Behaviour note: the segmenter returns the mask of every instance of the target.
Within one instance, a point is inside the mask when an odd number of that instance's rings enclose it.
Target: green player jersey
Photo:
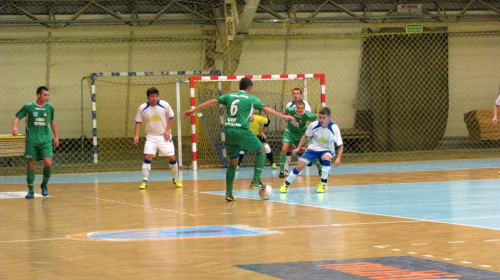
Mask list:
[[[218,97],[217,99],[218,103],[226,106],[226,120],[225,127],[240,127],[244,128],[249,129],[248,118],[249,120],[250,115],[255,109],[260,110],[265,106],[258,97],[247,93],[243,91],[238,92],[226,94]]]
[[[50,121],[54,120],[54,108],[52,104],[46,103],[42,106],[37,105],[34,101],[26,104],[15,114],[17,118],[21,119],[27,116],[26,133],[26,139],[27,143],[36,144],[40,144],[52,141],[52,132],[50,126]]]
[[[317,118],[316,115],[310,112],[305,111],[303,115],[298,115],[296,112],[296,108],[294,107],[289,107],[285,109],[285,113],[289,115],[294,117],[297,121],[289,121],[286,130],[290,132],[293,135],[300,137],[304,134],[307,128],[307,123],[309,122],[316,121]]]

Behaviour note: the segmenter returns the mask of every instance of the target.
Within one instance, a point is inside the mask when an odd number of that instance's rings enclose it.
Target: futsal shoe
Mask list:
[[[33,190],[29,190],[29,191],[25,197],[26,198],[34,198],[34,194]]]
[[[142,182],[142,183],[139,188],[143,190],[148,188],[148,183],[146,182]]]
[[[283,184],[280,188],[280,193],[287,193],[287,188],[288,188],[286,184]]]
[[[231,194],[226,194],[225,199],[226,200],[230,202],[230,201],[234,201],[237,199]]]
[[[278,168],[276,164],[274,162],[271,166],[272,169],[277,169]]]
[[[183,186],[180,180],[176,178],[173,179],[173,183],[177,188],[181,188]]]
[[[236,171],[239,171],[240,167],[239,164],[236,168]]]
[[[284,170],[283,172],[282,170],[279,174],[279,178],[285,178]]]
[[[48,191],[47,186],[41,186],[42,192],[42,194],[43,196],[47,196],[49,194]]]
[[[318,183],[317,193],[324,193],[326,189],[324,184],[320,183],[319,185]]]
[[[318,170],[318,175],[321,176],[322,174],[322,170]]]
[[[251,188],[256,189],[265,189],[266,187],[265,183],[264,185],[260,180],[257,182],[252,182],[251,184]]]

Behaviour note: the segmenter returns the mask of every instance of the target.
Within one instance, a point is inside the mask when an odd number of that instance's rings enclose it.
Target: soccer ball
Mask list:
[[[260,197],[264,200],[269,200],[272,194],[272,190],[273,190],[271,186],[267,185],[266,186],[264,189],[260,189],[259,192]]]

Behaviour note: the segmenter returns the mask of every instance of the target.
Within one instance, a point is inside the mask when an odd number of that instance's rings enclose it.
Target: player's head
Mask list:
[[[45,86],[42,86],[38,87],[36,92],[37,96],[37,99],[41,102],[46,103],[44,102],[48,102],[49,98],[49,89]]]
[[[318,120],[320,121],[321,125],[321,126],[326,127],[330,122],[331,112],[329,108],[325,107],[324,107],[320,109],[318,113],[319,113]]]
[[[302,89],[298,88],[294,88],[292,91],[292,96],[294,101],[296,101],[301,100],[302,96]]]
[[[305,111],[305,103],[301,100],[299,100],[295,102],[296,112],[299,115],[303,115]]]
[[[150,106],[155,106],[157,103],[159,96],[159,91],[157,88],[153,87],[152,87],[147,90],[147,98]]]
[[[240,81],[239,88],[240,90],[247,91],[247,92],[251,91],[252,87],[253,87],[253,83],[251,79],[247,77],[243,77]]]

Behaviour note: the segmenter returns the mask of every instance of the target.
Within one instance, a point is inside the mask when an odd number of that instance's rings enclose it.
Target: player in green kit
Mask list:
[[[295,121],[289,121],[284,133],[283,138],[283,144],[282,151],[280,155],[280,170],[279,177],[284,178],[285,176],[284,169],[286,161],[287,153],[290,147],[298,145],[307,128],[307,124],[310,122],[316,121],[316,115],[312,113],[305,110],[305,102],[298,100],[300,101],[295,101],[295,107],[289,107],[285,109],[285,114],[292,116],[297,120]],[[315,161],[316,165],[318,168],[318,172],[321,174],[322,167],[319,161]],[[304,146],[306,150],[310,142],[308,138]],[[302,154],[303,152],[299,153]]]
[[[260,110],[266,114],[278,116],[288,121],[295,121],[294,117],[282,114],[266,106],[262,103],[258,97],[250,94],[253,88],[253,81],[247,77],[243,77],[240,81],[239,87],[240,91],[235,93],[231,93],[220,96],[218,98],[209,100],[192,109],[185,112],[183,116],[191,116],[198,111],[218,104],[222,104],[226,106],[226,121],[224,130],[226,141],[226,148],[229,159],[229,165],[226,172],[226,201],[233,201],[235,199],[232,193],[234,179],[240,151],[243,150],[257,152],[254,168],[254,174],[251,186],[253,188],[264,188],[266,187],[260,180],[266,157],[265,153],[266,151],[262,143],[254,133],[250,131],[248,121],[251,114],[255,109]]]
[[[48,196],[47,184],[51,175],[51,171],[53,152],[53,147],[59,147],[59,141],[56,124],[54,117],[54,107],[48,102],[49,98],[49,89],[43,85],[37,89],[36,93],[37,97],[35,101],[27,103],[16,113],[16,117],[14,121],[12,132],[14,136],[18,135],[18,123],[22,118],[27,117],[26,126],[26,143],[25,158],[27,161],[27,182],[29,191],[25,198],[33,198],[34,194],[33,187],[35,175],[35,166],[37,161],[42,160],[44,164],[43,175],[43,180],[41,186],[43,196]],[[52,133],[54,137],[52,140]]]

